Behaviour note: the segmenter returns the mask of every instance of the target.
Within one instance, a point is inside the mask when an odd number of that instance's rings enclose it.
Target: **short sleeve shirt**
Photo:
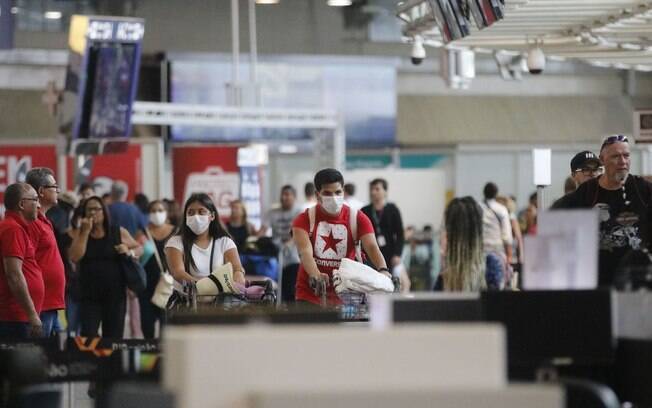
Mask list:
[[[315,221],[313,234],[310,238],[313,246],[313,256],[320,271],[332,277],[332,271],[338,269],[342,258],[355,259],[355,240],[351,233],[349,219],[350,210],[348,206],[344,206],[338,216],[330,215],[317,204],[315,214]],[[318,304],[320,300],[309,287],[309,277],[301,264],[298,273],[296,287],[296,299]],[[357,211],[357,217],[358,239],[365,235],[374,233],[373,225],[369,219],[362,211]],[[297,216],[293,223],[293,228],[300,228],[310,234],[310,223],[308,209]],[[332,285],[328,286],[328,297],[330,303],[339,303],[337,296]]]
[[[28,231],[36,247],[36,260],[42,272],[45,289],[45,297],[43,303],[43,311],[62,309],[65,308],[65,271],[63,262],[57,244],[52,224],[47,217],[39,213],[37,220],[28,225]]]
[[[199,278],[208,276],[213,269],[224,264],[224,255],[226,251],[237,248],[235,244],[229,237],[222,237],[211,242],[207,248],[202,248],[195,244],[192,245],[191,254],[196,267],[190,266],[188,273],[195,277]],[[175,235],[167,241],[165,248],[174,248],[183,253],[183,243],[180,235]],[[213,265],[209,267],[211,251],[214,242]]]
[[[40,268],[36,260],[36,247],[28,233],[28,225],[20,215],[11,211],[6,211],[6,217],[0,224],[0,321],[28,322],[28,316],[10,291],[5,273],[3,259],[9,257],[14,257],[22,260],[22,270],[29,293],[37,313],[41,313],[44,296],[44,283]]]

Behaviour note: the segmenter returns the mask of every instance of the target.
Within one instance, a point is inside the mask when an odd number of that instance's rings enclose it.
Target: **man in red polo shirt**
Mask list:
[[[58,321],[58,310],[65,309],[65,268],[57,244],[52,224],[46,216],[47,211],[57,204],[57,197],[59,189],[51,169],[44,167],[37,167],[32,169],[27,173],[25,181],[34,188],[38,195],[40,207],[37,219],[29,225],[28,230],[36,248],[36,260],[42,272],[45,289],[45,295],[40,316],[43,327],[43,333],[45,337],[51,337],[60,329]]]
[[[42,325],[39,315],[42,306],[44,294],[44,285],[41,271],[35,259],[35,246],[28,232],[29,224],[36,220],[38,213],[39,205],[37,193],[32,187],[24,183],[15,183],[6,188],[4,198],[4,204],[6,209],[5,218],[0,225],[0,339],[26,339],[30,337],[40,337],[42,333]]]
[[[296,287],[296,300],[320,305],[321,298],[310,288],[310,280],[328,279],[327,294],[328,303],[333,304],[341,303],[331,283],[333,270],[338,270],[342,258],[356,259],[355,242],[359,240],[364,250],[377,270],[391,278],[385,261],[376,241],[373,225],[367,216],[359,210],[356,215],[357,229],[357,237],[353,237],[351,230],[350,208],[344,204],[343,189],[344,182],[342,174],[337,169],[322,169],[314,176],[314,183],[317,193],[317,203],[314,210],[314,225],[311,232],[310,209],[299,214],[293,223],[292,233],[299,253],[301,264],[298,271]]]

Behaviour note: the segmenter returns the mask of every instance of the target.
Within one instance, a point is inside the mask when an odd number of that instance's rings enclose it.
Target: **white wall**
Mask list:
[[[445,206],[446,177],[444,170],[432,168],[434,169],[415,169],[351,170],[344,173],[345,182],[353,182],[356,186],[356,197],[364,202],[369,202],[368,189],[369,182],[376,178],[385,178],[388,183],[388,200],[396,204],[400,210],[402,215],[404,226],[413,225],[418,228],[422,228],[425,224],[430,224],[434,229],[438,229],[441,223]]]
[[[500,195],[516,195],[518,208],[526,206],[529,195],[536,190],[533,181],[532,147],[548,147],[552,149],[552,185],[546,189],[546,202],[549,206],[553,201],[563,195],[563,187],[565,179],[570,175],[570,161],[575,154],[583,150],[592,150],[597,153],[595,145],[580,146],[559,145],[547,146],[543,145],[517,146],[502,145],[496,146],[464,145],[459,147],[455,157],[455,196],[462,196],[470,195],[477,199],[482,199],[482,189],[487,182],[492,181],[498,185]],[[631,173],[641,175],[652,174],[650,167],[651,150],[647,145],[643,146],[637,145],[632,147],[632,158]]]

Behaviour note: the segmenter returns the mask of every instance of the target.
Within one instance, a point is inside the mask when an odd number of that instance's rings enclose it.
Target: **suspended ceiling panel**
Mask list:
[[[546,55],[584,60],[594,65],[627,69],[631,68],[647,71],[652,70],[652,1],[612,0],[505,0],[505,18],[484,30],[476,30],[474,24],[471,36],[449,43],[454,47],[469,47],[478,51],[505,50],[525,53],[535,42],[540,42]],[[411,9],[402,16],[409,16],[403,31],[406,36],[421,34],[432,44],[441,43],[441,36],[429,12],[428,0],[407,0],[398,4],[398,10]]]

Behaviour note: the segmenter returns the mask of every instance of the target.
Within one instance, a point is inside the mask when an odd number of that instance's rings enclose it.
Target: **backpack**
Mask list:
[[[354,208],[348,207],[350,211],[349,212],[349,228],[353,237],[354,241],[355,253],[355,260],[359,262],[363,262],[361,246],[357,231],[357,216],[358,210]],[[308,214],[309,220],[309,236],[312,240],[314,233],[315,222],[316,216],[316,205],[311,207],[306,210]]]

